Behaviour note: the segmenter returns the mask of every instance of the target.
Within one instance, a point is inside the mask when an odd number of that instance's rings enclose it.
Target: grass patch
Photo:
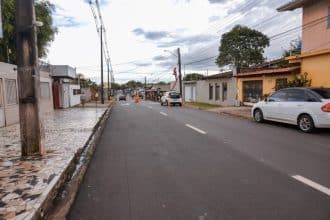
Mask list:
[[[220,105],[208,104],[209,103],[195,102],[186,102],[185,105],[196,107],[198,107],[204,109],[208,109],[212,108],[221,107]]]

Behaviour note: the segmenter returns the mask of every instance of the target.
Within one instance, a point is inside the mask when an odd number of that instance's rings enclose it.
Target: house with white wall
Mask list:
[[[218,105],[225,106],[234,106],[236,102],[237,90],[236,79],[233,75],[233,71],[226,71],[228,72],[223,72],[213,75],[208,76],[204,76],[203,79],[194,81],[183,81],[183,96],[185,102],[198,102]]]
[[[17,66],[15,65],[0,62],[0,127],[8,126],[19,122],[19,102],[17,74]],[[40,70],[40,90],[39,105],[40,113],[43,114],[53,111],[53,98],[51,86],[52,84],[52,80],[48,73]]]
[[[81,100],[81,91],[80,86],[77,79],[76,69],[67,65],[42,65],[42,69],[49,72],[53,80],[52,88],[53,94],[53,104],[55,109],[59,109],[73,107],[80,104]]]

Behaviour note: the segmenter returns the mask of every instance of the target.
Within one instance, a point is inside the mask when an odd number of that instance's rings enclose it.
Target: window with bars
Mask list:
[[[275,91],[278,91],[279,89],[286,88],[287,84],[287,78],[282,78],[280,79],[276,79],[275,86]]]
[[[7,100],[7,104],[17,104],[17,93],[16,80],[6,80],[6,88]]]
[[[228,86],[226,82],[225,82],[223,83],[222,84],[222,101],[226,101],[227,100]]]
[[[50,97],[50,84],[47,82],[40,82],[40,97],[44,99],[49,99]]]
[[[219,84],[215,84],[215,100],[219,100],[220,98],[220,85]]]
[[[209,84],[209,100],[212,100],[213,98],[213,85],[211,84]]]

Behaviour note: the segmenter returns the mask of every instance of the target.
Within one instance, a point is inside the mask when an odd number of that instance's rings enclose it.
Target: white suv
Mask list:
[[[268,120],[280,122],[297,125],[303,132],[312,132],[316,128],[330,128],[330,88],[285,88],[287,89],[282,89],[274,93],[263,101],[256,103],[252,109],[252,116],[256,122],[261,122],[264,120]]]
[[[162,96],[160,101],[161,103],[161,105],[174,105],[179,104],[177,105],[182,106],[182,99],[180,93],[175,91],[170,91],[168,92],[167,92]]]

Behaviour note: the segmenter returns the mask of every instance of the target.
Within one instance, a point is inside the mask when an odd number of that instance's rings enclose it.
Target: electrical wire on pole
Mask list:
[[[99,36],[103,35],[102,38],[101,44],[103,51],[102,49],[102,53],[101,60],[102,58],[101,65],[101,72],[103,69],[103,54],[104,56],[105,61],[106,59],[108,70],[108,80],[108,87],[112,88],[111,87],[111,85],[109,81],[114,82],[113,70],[111,62],[107,38],[107,32],[102,17],[100,5],[98,0],[95,0],[96,10],[97,8],[97,14],[93,6],[93,2],[90,0],[89,2],[92,13]],[[103,74],[100,75],[102,75],[101,80],[101,84],[102,84],[103,78]],[[103,85],[100,86],[102,87],[101,89],[103,93]]]

